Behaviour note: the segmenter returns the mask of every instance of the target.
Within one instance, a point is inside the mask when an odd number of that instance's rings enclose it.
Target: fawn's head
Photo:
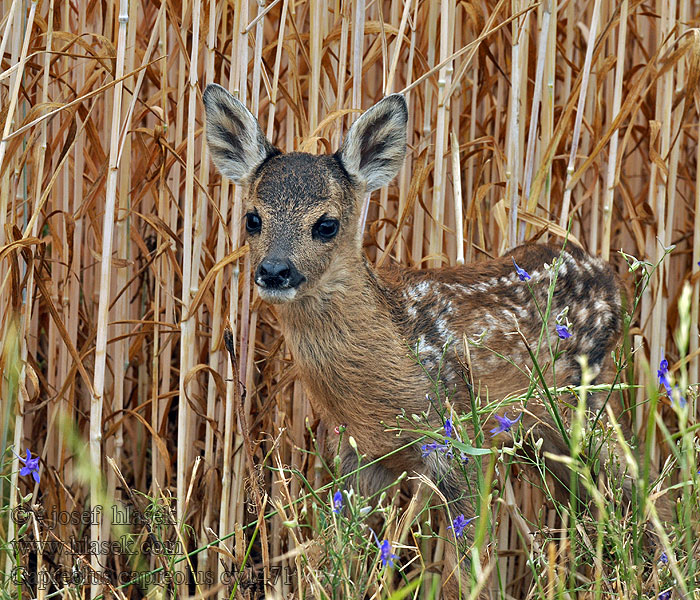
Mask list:
[[[290,301],[310,293],[320,285],[336,276],[347,258],[360,258],[362,233],[359,229],[360,211],[365,194],[386,185],[400,169],[405,154],[407,113],[405,100],[398,94],[388,96],[364,113],[352,126],[339,150],[333,155],[314,155],[303,153],[282,153],[267,140],[254,116],[225,89],[217,85],[209,85],[203,95],[207,120],[207,140],[213,161],[221,173],[238,184],[247,186],[248,192],[244,207],[244,217],[249,242],[255,282],[263,299],[277,303]]]

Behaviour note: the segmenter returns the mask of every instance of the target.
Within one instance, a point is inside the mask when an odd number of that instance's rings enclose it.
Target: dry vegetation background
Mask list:
[[[108,495],[130,501],[118,469],[130,487],[172,505],[191,551],[229,535],[226,552],[204,551],[192,559],[199,570],[216,570],[242,559],[231,535],[280,494],[273,471],[259,470],[257,494],[252,492],[241,424],[249,430],[257,464],[276,444],[281,462],[299,469],[315,487],[325,482],[318,458],[299,449],[311,449],[311,430],[322,445],[328,424],[319,424],[291,366],[273,311],[255,298],[240,224],[242,192],[213,171],[204,142],[201,92],[207,83],[218,82],[233,92],[256,114],[271,140],[283,150],[333,151],[356,114],[388,93],[405,90],[409,106],[409,151],[404,169],[393,184],[370,199],[365,240],[371,260],[425,266],[484,259],[525,240],[558,238],[572,217],[571,235],[591,253],[611,260],[626,274],[618,249],[655,263],[672,243],[676,248],[655,274],[633,323],[636,373],[643,378],[645,361],[657,366],[664,347],[674,372],[680,357],[672,336],[677,324],[677,298],[684,280],[693,283],[689,381],[698,382],[698,262],[700,258],[699,108],[700,4],[695,0],[509,0],[330,0],[113,2],[0,0],[0,303],[2,446],[41,455],[41,484],[16,476],[20,463],[9,453],[0,495],[12,507],[33,490],[33,501],[58,510],[85,510],[101,491],[100,474]],[[259,560],[282,556],[292,545],[280,518],[270,518],[261,531],[265,548]],[[245,393],[240,411],[222,333],[227,320],[231,324]],[[515,481],[514,497],[528,519],[542,521],[540,491]],[[525,562],[505,558],[501,575],[515,598],[528,588]],[[507,512],[495,532],[501,550],[521,547]],[[53,532],[62,539],[81,534],[78,526],[66,525]],[[4,515],[1,538],[13,539],[15,525]],[[289,594],[300,582],[280,578],[277,591]],[[83,534],[97,540],[110,534],[94,525]],[[105,561],[110,571],[126,568],[117,559]],[[654,459],[662,463],[667,451],[659,442]],[[287,488],[296,497],[301,483],[292,479]],[[644,424],[644,406],[636,410],[637,425]],[[85,464],[98,465],[86,479]]]

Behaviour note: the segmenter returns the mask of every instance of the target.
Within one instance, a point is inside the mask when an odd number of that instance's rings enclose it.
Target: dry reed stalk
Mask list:
[[[166,289],[168,278],[165,274],[169,268],[166,252],[156,262],[154,277],[154,318],[152,355],[151,426],[158,436],[152,436],[151,450],[152,490],[164,484],[163,478],[164,468],[157,448],[157,439],[160,435],[160,425],[162,418],[159,383],[162,379],[164,387],[168,383],[169,363],[165,364],[168,343],[161,353],[161,310],[166,323],[169,313],[167,308],[168,300]],[[168,87],[167,61],[160,61],[160,106],[159,125],[153,128],[162,136],[167,137],[169,128],[167,91]],[[166,182],[165,161],[162,160],[158,175],[159,183],[158,187],[157,214],[163,216],[169,214]],[[167,26],[167,15],[163,10],[157,23],[160,56],[166,56],[168,47]],[[165,240],[163,229],[159,227],[156,232],[156,244],[159,249]],[[161,159],[165,158],[162,140],[158,140],[158,149]]]
[[[617,162],[619,133],[616,129],[611,138],[608,159],[606,182],[604,193],[603,218],[603,233],[601,243],[601,257],[605,260],[609,260],[616,176],[616,166]],[[615,69],[614,94],[612,108],[612,121],[619,114],[622,100],[622,90],[627,38],[627,25],[629,1],[623,0],[620,6],[620,17],[618,34],[617,53]]]
[[[121,79],[114,87],[114,93],[108,171],[107,175],[105,209],[103,224],[103,236],[101,248],[101,260],[97,331],[95,346],[95,364],[93,388],[93,394],[90,405],[90,457],[94,468],[101,473],[102,418],[104,401],[106,358],[109,312],[109,298],[111,287],[112,253],[117,197],[117,186],[119,174],[119,129],[121,121],[121,108],[123,83]],[[119,26],[115,75],[118,80],[123,76],[126,51],[127,29],[129,16],[127,0],[120,0],[119,13]],[[93,544],[100,544],[102,537],[100,518],[91,525],[91,540]],[[90,496],[93,507],[99,496],[99,478],[94,478],[91,483]],[[101,574],[104,567],[96,554],[91,557],[91,566],[95,572]],[[93,597],[101,592],[101,586],[96,583],[91,583],[91,593]]]
[[[425,228],[425,212],[418,201],[414,207],[414,225],[412,249],[412,264],[418,266],[422,265]],[[430,86],[426,86],[424,91],[421,135],[418,153],[419,155],[429,147],[433,128],[431,124],[432,118],[432,107],[433,91]],[[428,10],[428,21],[427,28],[428,43],[427,62],[429,68],[434,69],[436,62],[438,8],[440,5],[436,2],[431,2],[424,10]],[[422,197],[428,198],[428,187],[426,182]],[[416,84],[415,80],[412,85]]]
[[[321,71],[322,49],[323,33],[321,13],[324,5],[320,0],[310,0],[310,24],[309,28],[310,40],[310,51],[311,67],[309,93],[308,123],[310,132],[315,131],[319,121],[319,106],[321,83]],[[311,152],[315,153],[317,144],[312,141]]]
[[[554,131],[555,90],[557,35],[557,26],[550,27],[550,34],[547,40],[546,60],[544,77],[547,84],[546,90],[543,95],[541,123],[541,143],[538,152],[538,163],[543,155],[543,149],[549,147]],[[546,165],[542,204],[544,215],[549,216],[551,204],[551,163]],[[552,0],[551,7],[551,23],[556,23],[559,12],[559,0]],[[546,232],[542,239],[545,243],[549,237]]]
[[[186,400],[186,376],[196,363],[193,354],[195,339],[196,314],[189,314],[195,284],[198,280],[199,263],[195,261],[195,237],[193,229],[195,222],[194,166],[195,160],[195,130],[194,126],[197,113],[198,77],[196,68],[190,68],[188,80],[188,110],[187,147],[185,177],[185,192],[183,200],[183,258],[181,303],[182,309],[181,328],[178,417],[177,474],[177,518],[180,523],[184,525],[185,485],[189,472],[191,452],[194,441],[191,420],[191,411]],[[194,0],[192,6],[192,34],[189,64],[194,67],[198,64],[201,0]],[[179,563],[180,568],[184,573],[185,563]]]
[[[464,264],[463,214],[461,172],[459,156],[459,147],[456,134],[453,130],[450,135],[453,182],[454,212],[456,239],[456,255],[455,264]]]
[[[209,343],[209,367],[211,371],[208,377],[206,408],[207,418],[217,423],[217,390],[214,375],[222,370],[221,342],[223,334],[223,273],[219,272],[216,277],[214,287],[213,313],[211,317],[211,337]],[[210,0],[206,44],[206,51],[204,57],[204,79],[207,83],[215,81],[214,65],[217,28],[217,16],[216,3]],[[216,458],[214,452],[214,430],[209,422],[205,428],[204,460],[206,465],[216,465]],[[211,528],[215,504],[211,502],[206,505],[199,535],[199,545],[204,545],[208,540],[208,532]],[[216,263],[224,259],[226,242],[225,223],[220,220],[217,225],[217,233],[216,253],[214,259]],[[209,183],[209,161],[207,160],[208,148],[203,143],[200,167],[200,180],[205,190]],[[220,212],[225,218],[228,214],[228,197],[219,197]],[[212,560],[208,560],[206,568],[213,572]],[[205,203],[205,199],[200,196],[200,202]]]
[[[515,247],[517,239],[517,218],[519,198],[521,151],[520,138],[521,89],[523,70],[527,71],[527,63],[521,56],[521,36],[524,36],[525,19],[516,19],[512,24],[511,62],[512,66],[511,87],[508,123],[508,163],[506,175],[507,181],[506,197],[510,208],[510,217],[507,235],[508,247]],[[512,13],[519,13],[522,4],[522,0],[512,0]]]
[[[601,0],[596,0],[593,6],[589,32],[580,88],[578,104],[575,115],[573,136],[567,170],[567,174],[559,224],[562,228],[566,228],[569,220],[569,208],[572,190],[570,184],[571,177],[574,172],[587,96],[588,85],[590,78],[593,53],[597,34]]]
[[[128,319],[130,310],[127,284],[130,275],[128,267],[130,249],[129,230],[131,226],[130,203],[131,179],[131,136],[126,136],[126,131],[129,126],[132,112],[131,105],[135,105],[145,71],[139,72],[139,81],[135,82],[133,76],[124,80],[123,85],[134,94],[130,106],[120,107],[122,113],[120,121],[122,125],[119,132],[116,164],[119,168],[117,187],[118,196],[114,228],[115,254],[117,269],[111,285],[122,292],[113,304],[114,321]],[[113,377],[111,410],[113,414],[121,415],[124,408],[124,398],[130,391],[126,377],[126,362],[128,355],[127,340],[127,328],[125,324],[115,323],[111,328],[114,335],[112,365]],[[127,73],[131,73],[134,69],[137,16],[135,3],[131,2],[128,7],[128,23],[132,24],[127,29],[126,46],[123,69]],[[105,455],[121,463],[124,440],[123,420],[118,418],[115,431],[106,440]],[[115,498],[117,479],[114,470],[109,469],[106,473],[107,498]],[[110,535],[109,527],[106,523],[103,527],[103,538],[109,539]],[[156,38],[154,29],[149,44],[149,48],[152,52]],[[144,62],[148,61],[148,49]],[[114,290],[110,290],[110,295],[114,295]],[[108,320],[110,311],[108,308],[107,314]]]
[[[275,54],[275,60],[273,72],[273,81],[272,88],[269,100],[266,133],[268,139],[273,140],[273,130],[275,122],[275,114],[277,103],[277,98],[280,75],[286,18],[288,6],[288,0],[283,0],[279,24],[279,29]],[[342,51],[340,56],[344,57]]]
[[[525,211],[534,212],[535,206],[530,201],[530,190],[534,166],[537,142],[538,116],[540,112],[545,75],[545,63],[549,47],[548,43],[550,39],[551,0],[547,0],[543,5],[540,27],[540,34],[537,51],[536,70],[531,112],[530,125],[528,133],[526,154],[523,178],[523,204]],[[521,234],[518,238],[519,243],[525,237]],[[544,119],[540,119],[540,126],[544,125]]]
[[[231,399],[234,408],[237,433],[234,448],[233,470],[236,476],[229,500],[231,504],[229,516],[230,522],[226,524],[225,532],[232,530],[236,524],[244,522],[246,497],[243,476],[247,469],[247,464],[244,446],[244,433],[240,415],[247,415],[247,406],[240,410],[238,404],[236,385],[232,389],[233,395]],[[231,303],[236,305],[235,313],[239,328],[239,365],[247,366],[247,355],[249,346],[251,287],[249,255],[245,256],[242,267],[243,283],[236,298],[231,297]],[[247,37],[240,33],[238,43],[238,69],[235,73],[240,102],[247,103],[248,94],[246,66],[248,62],[248,49]],[[232,226],[236,232],[236,240],[240,236],[243,190],[237,185],[234,200],[234,215]],[[248,21],[248,3],[240,2],[239,7],[242,22]],[[240,378],[233,374],[232,378],[236,384]],[[238,30],[234,30],[233,35],[238,35]],[[240,312],[237,306],[240,298]],[[234,310],[232,306],[231,312],[233,317]],[[242,374],[247,375],[247,368]],[[242,384],[247,383],[243,377]]]
[[[232,366],[226,360],[226,395],[224,403],[223,443],[222,448],[223,464],[221,482],[221,495],[219,505],[219,533],[220,538],[226,531],[231,531],[237,522],[235,511],[231,510],[233,501],[238,499],[237,488],[233,484],[233,476],[241,472],[241,453],[233,454],[235,418],[234,411],[234,396],[238,382],[233,380]],[[231,52],[230,56],[231,70],[229,74],[228,89],[237,95],[240,85],[240,64],[237,59],[241,42],[246,43],[241,33],[243,18],[240,0],[235,5],[231,34]],[[234,338],[238,332],[239,266],[234,266],[229,299],[228,318]],[[234,192],[234,203],[229,223],[232,248],[238,247],[240,235],[240,221],[241,189],[236,185]],[[218,576],[221,581],[230,566],[223,559],[218,562]],[[230,183],[225,177],[222,181],[221,197],[228,197]],[[240,442],[236,448],[240,451]]]
[[[437,267],[442,266],[443,240],[442,220],[445,213],[445,195],[443,187],[446,176],[446,165],[445,156],[447,144],[447,122],[449,118],[449,98],[446,94],[446,89],[451,82],[450,73],[452,67],[448,59],[452,54],[449,31],[451,23],[450,19],[451,5],[450,0],[442,0],[440,8],[440,63],[444,65],[440,70],[438,76],[438,91],[436,113],[435,142],[435,162],[432,201],[432,221],[430,230],[429,253],[431,257],[430,266]]]
[[[691,331],[689,349],[689,353],[692,355],[696,354],[700,345],[700,340],[698,334],[698,320],[700,317],[700,292],[697,286],[694,286],[693,291],[691,313]],[[695,233],[700,231],[700,169],[696,169],[695,179],[694,202],[694,218],[693,225]],[[694,236],[692,247],[692,255],[691,272],[693,277],[697,277],[700,270],[700,236]],[[697,357],[689,363],[688,374],[689,381],[693,382],[698,381],[699,370]],[[695,31],[693,35],[696,48],[700,47],[700,32]],[[696,164],[700,164],[700,144],[696,144]],[[700,134],[700,124],[697,132]]]
[[[43,105],[48,104],[50,80],[50,59],[53,41],[53,10],[54,2],[51,0],[47,25],[46,44],[43,60],[43,67],[41,89],[41,101]],[[48,123],[44,122],[41,126],[39,138],[36,148],[34,163],[37,174],[43,174],[45,169],[46,155],[48,147]],[[32,322],[31,316],[34,305],[33,299],[35,288],[34,279],[36,275],[35,269],[31,268],[28,273],[27,288],[27,300],[23,317],[26,323]],[[62,448],[63,440],[59,438],[56,444],[50,444],[52,431],[48,430],[46,438],[46,446],[43,451],[44,455],[48,457],[49,453],[54,453],[59,460],[63,456]],[[41,178],[37,177],[35,185],[32,212],[37,212],[41,202],[42,191]],[[65,380],[67,373],[68,353],[64,351],[59,370],[59,380]],[[22,341],[21,351],[22,361],[26,363],[28,356],[28,349],[27,336]],[[49,422],[54,423],[60,404],[49,409]],[[20,388],[26,385],[26,366],[21,373]],[[30,236],[36,236],[37,228],[36,222],[28,232]],[[22,430],[22,419],[15,423],[17,429]],[[0,486],[0,496],[2,496],[2,490]]]
[[[403,216],[405,208],[408,190],[410,185],[413,163],[413,154],[408,152],[399,176],[399,195],[398,214]],[[416,50],[416,24],[418,9],[418,0],[414,4],[414,11],[411,26],[410,42],[409,46],[404,79],[407,87],[411,84],[413,77],[413,67]],[[404,228],[404,230],[399,232],[396,242],[396,259],[402,263],[404,260],[404,248],[405,240],[408,234],[408,228]],[[414,127],[408,127],[407,143],[408,147],[413,147]],[[411,115],[414,105],[413,100],[414,94],[407,94],[406,100],[409,113]]]

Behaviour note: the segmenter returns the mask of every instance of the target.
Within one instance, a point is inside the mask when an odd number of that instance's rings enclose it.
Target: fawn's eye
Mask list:
[[[246,231],[250,234],[255,234],[260,232],[262,225],[262,221],[258,214],[250,212],[246,214]]]
[[[337,219],[322,217],[314,226],[312,232],[313,237],[325,241],[330,240],[337,235],[339,228],[339,223]]]

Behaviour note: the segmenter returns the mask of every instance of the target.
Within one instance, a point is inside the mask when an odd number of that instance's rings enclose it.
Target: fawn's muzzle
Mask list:
[[[303,282],[305,278],[288,259],[265,258],[260,264],[256,270],[255,277],[256,284],[263,288],[271,290],[283,290],[295,288]]]

